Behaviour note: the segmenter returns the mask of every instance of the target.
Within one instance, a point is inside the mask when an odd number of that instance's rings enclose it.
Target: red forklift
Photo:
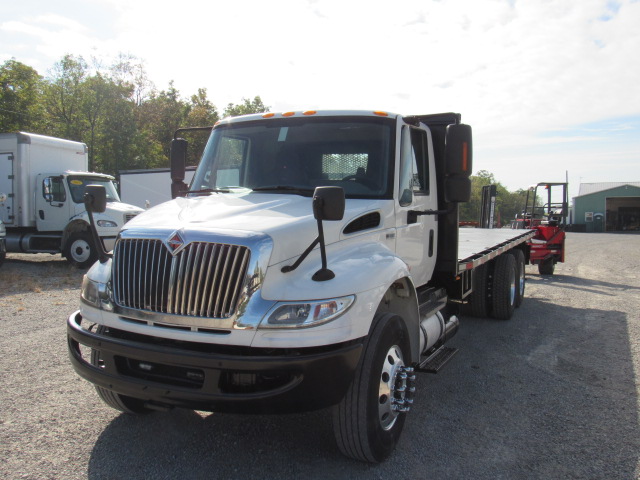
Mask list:
[[[512,228],[519,229],[534,229],[538,232],[529,242],[530,249],[529,264],[537,265],[540,275],[550,275],[554,273],[556,263],[564,261],[565,247],[565,231],[568,212],[568,183],[543,182],[528,188],[524,211],[513,221]]]

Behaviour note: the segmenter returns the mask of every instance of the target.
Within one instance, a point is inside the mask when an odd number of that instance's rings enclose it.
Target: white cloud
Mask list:
[[[130,53],[145,60],[150,78],[163,90],[172,78],[184,97],[205,86],[212,101],[221,107],[258,94],[275,109],[314,108],[372,108],[407,113],[459,111],[474,128],[477,167],[489,169],[507,186],[517,188],[523,175],[536,176],[538,172],[526,170],[532,159],[531,150],[551,170],[565,164],[572,170],[591,171],[590,165],[602,164],[594,157],[615,159],[638,157],[639,145],[630,146],[622,153],[592,147],[596,143],[611,144],[586,132],[576,133],[573,127],[613,118],[640,116],[640,63],[635,60],[640,42],[640,1],[626,0],[509,1],[407,0],[394,4],[387,1],[301,0],[202,1],[92,0],[92,7],[110,11],[114,18],[107,26],[101,17],[86,15],[80,18],[61,1],[34,18],[27,11],[0,24],[0,43],[6,53],[25,58],[37,58],[49,67],[66,53],[114,57],[118,52]],[[640,167],[635,166],[629,174],[640,179]],[[530,177],[525,184],[540,180]],[[512,167],[522,160],[523,167]]]

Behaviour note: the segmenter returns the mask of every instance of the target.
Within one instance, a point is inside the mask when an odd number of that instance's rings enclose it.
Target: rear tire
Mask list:
[[[513,255],[507,254],[501,254],[495,260],[493,288],[493,307],[492,316],[497,319],[506,320],[510,319],[513,314],[515,307],[516,293],[517,289],[516,284],[516,261]]]
[[[117,393],[99,386],[95,384],[95,388],[101,400],[110,407],[125,413],[135,415],[144,415],[152,412],[153,410],[145,407],[143,400],[138,399]],[[99,367],[103,367],[102,361],[98,350],[92,349],[91,354],[91,364]],[[101,325],[97,327],[96,333],[101,334],[105,333],[106,327]]]
[[[402,367],[406,366],[410,355],[409,344],[401,317],[388,313],[376,315],[373,330],[365,343],[364,350],[351,385],[342,401],[333,408],[333,428],[338,447],[345,456],[358,460],[373,463],[383,462],[394,450],[403,428],[406,414],[393,409],[394,398],[403,402],[406,393],[396,390],[402,371]]]
[[[489,316],[491,309],[491,300],[488,289],[489,279],[489,268],[488,264],[484,264],[477,267],[473,273],[472,282],[472,292],[469,296],[468,302],[464,307],[464,313],[474,317],[483,318]]]
[[[515,307],[518,308],[522,303],[524,299],[525,291],[526,274],[525,269],[525,256],[521,249],[515,249],[510,252],[514,257],[516,262],[516,290]]]

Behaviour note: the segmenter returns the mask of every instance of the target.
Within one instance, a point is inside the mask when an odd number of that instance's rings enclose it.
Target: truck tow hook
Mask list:
[[[396,376],[396,380],[392,394],[392,410],[398,412],[408,412],[413,404],[413,397],[416,390],[415,385],[416,378],[413,367],[401,366]]]

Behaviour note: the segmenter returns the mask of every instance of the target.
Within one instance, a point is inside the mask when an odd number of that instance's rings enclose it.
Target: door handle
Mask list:
[[[407,224],[412,224],[416,223],[419,216],[426,215],[433,215],[440,216],[451,212],[450,208],[445,210],[425,210],[421,211],[415,210],[409,210],[407,213]]]
[[[44,212],[43,210],[39,210],[39,216],[41,220],[44,220],[45,218]]]

